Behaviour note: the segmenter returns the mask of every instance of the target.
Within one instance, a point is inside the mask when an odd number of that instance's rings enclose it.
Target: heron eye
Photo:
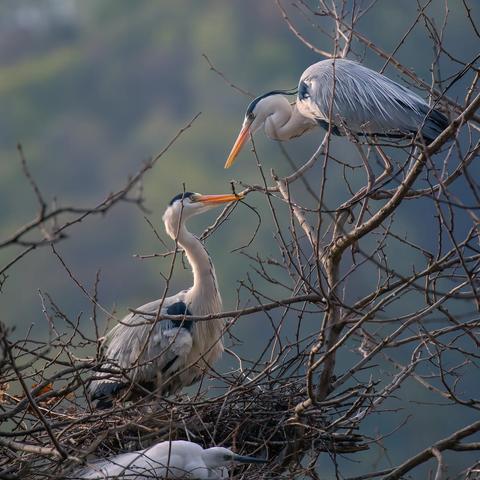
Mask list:
[[[255,116],[253,113],[254,112],[250,112],[247,116],[247,119],[251,121],[254,120]]]
[[[309,88],[307,84],[306,83],[302,81],[300,84],[298,92],[298,96],[300,100],[302,100],[310,98],[310,96],[308,88]]]

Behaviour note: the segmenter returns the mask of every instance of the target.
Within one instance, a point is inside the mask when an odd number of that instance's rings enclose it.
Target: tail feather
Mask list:
[[[122,382],[108,381],[98,381],[95,389],[91,391],[91,400],[97,400],[101,398],[114,396],[120,392],[124,388],[128,385]]]
[[[424,123],[422,130],[422,134],[425,139],[430,143],[449,125],[449,121],[447,117],[439,111],[434,109],[430,111],[428,109],[424,112],[427,116]]]
[[[126,383],[112,380],[95,380],[90,387],[90,400],[104,400],[108,398],[112,398],[116,396],[120,391],[124,389],[127,385]]]
[[[97,408],[110,408],[112,405],[112,399],[128,385],[124,382],[108,380],[97,380],[91,383],[90,390],[90,399],[93,401],[98,400]]]

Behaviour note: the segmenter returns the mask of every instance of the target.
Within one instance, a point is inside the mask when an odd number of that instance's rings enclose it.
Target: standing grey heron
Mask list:
[[[449,125],[445,115],[430,106],[421,98],[410,90],[381,74],[350,60],[337,58],[317,62],[306,69],[301,76],[297,90],[277,90],[266,93],[254,99],[247,108],[242,128],[226,161],[225,168],[229,168],[233,164],[243,145],[263,125],[267,136],[272,139],[283,141],[302,135],[318,125],[336,135],[401,138],[414,135],[419,132],[428,144]],[[364,154],[362,158],[371,184],[372,175]],[[297,100],[293,107],[285,96],[297,94]],[[391,169],[388,159],[380,153],[385,166],[385,171]]]
[[[221,205],[243,199],[242,195],[203,195],[196,193],[186,192],[173,197],[163,216],[163,220],[167,234],[184,250],[193,271],[193,286],[168,298],[156,300],[139,307],[138,311],[150,314],[132,313],[123,318],[107,335],[106,364],[103,369],[90,384],[89,391],[92,400],[99,400],[97,406],[104,409],[112,405],[112,399],[129,388],[145,392],[158,389],[161,394],[171,394],[198,381],[205,370],[220,357],[223,351],[222,334],[224,323],[223,319],[195,322],[188,320],[188,315],[206,315],[222,312],[222,302],[212,261],[200,240],[187,230],[185,224],[189,218]],[[157,314],[180,316],[178,320],[161,320],[153,322]]]
[[[229,475],[226,466],[235,462],[240,463],[266,463],[267,460],[253,457],[238,455],[226,448],[216,447],[205,449],[193,442],[177,440],[177,441],[164,441],[143,450],[121,454],[113,457],[94,461],[84,468],[74,473],[69,479],[104,479],[108,478],[136,480],[151,478],[158,478],[179,479],[183,478],[204,480],[227,479]]]

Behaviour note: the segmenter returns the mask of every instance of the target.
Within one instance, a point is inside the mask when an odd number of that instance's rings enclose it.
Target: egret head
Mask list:
[[[234,453],[230,450],[226,448],[220,447],[213,447],[204,450],[202,456],[205,463],[207,467],[212,468],[224,466],[234,462],[241,463],[245,463],[249,464],[256,463],[262,464],[268,461],[265,459],[259,458],[239,455]]]
[[[245,196],[240,194],[204,195],[199,193],[183,192],[172,198],[163,216],[163,219],[167,233],[172,238],[176,238],[179,222],[183,223],[189,218],[193,216],[230,202],[235,202],[240,200]]]
[[[264,94],[254,99],[248,106],[245,115],[241,130],[233,146],[225,164],[225,168],[229,168],[234,162],[236,158],[246,141],[258,131],[265,123],[268,118],[276,113],[290,111],[289,101],[283,95],[293,95],[297,93],[296,89],[292,90],[275,90]]]

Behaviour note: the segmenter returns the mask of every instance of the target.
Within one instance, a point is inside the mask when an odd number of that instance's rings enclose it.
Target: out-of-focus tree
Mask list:
[[[192,437],[206,446],[219,444],[269,456],[269,467],[233,472],[248,479],[284,475],[317,478],[476,478],[478,454],[478,228],[479,72],[478,49],[480,25],[478,7],[465,1],[412,3],[389,2],[226,2],[70,1],[25,1],[2,4],[0,30],[0,97],[6,113],[0,120],[0,200],[2,208],[0,231],[0,297],[3,306],[0,327],[0,450],[0,478],[62,478],[90,454],[101,455],[140,448],[160,439]],[[159,296],[171,257],[153,230],[168,199],[183,189],[208,192],[224,191],[233,175],[235,188],[248,194],[244,205],[224,216],[203,236],[216,263],[226,306],[226,342],[230,352],[201,385],[160,404],[148,397],[136,402],[119,402],[113,411],[99,412],[85,399],[88,381],[102,363],[101,336],[127,309]],[[366,184],[358,152],[349,139],[326,135],[326,149],[311,157],[326,134],[320,128],[279,148],[258,134],[253,152],[228,176],[221,167],[250,97],[269,89],[293,87],[306,66],[323,58],[322,52],[352,58],[406,85],[447,114],[451,125],[430,146],[411,140],[383,147],[395,171],[367,196],[355,195]],[[172,292],[188,283],[190,274],[178,258],[170,284]],[[382,166],[372,147],[367,157],[376,172]]]

